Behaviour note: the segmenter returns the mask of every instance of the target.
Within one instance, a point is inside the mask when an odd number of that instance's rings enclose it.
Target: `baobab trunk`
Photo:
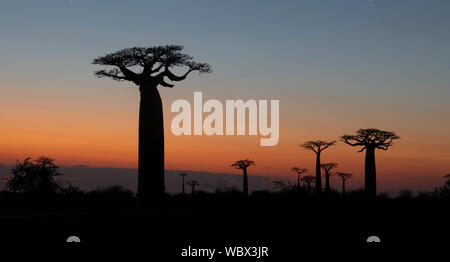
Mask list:
[[[162,204],[165,189],[164,174],[164,138],[163,111],[161,98],[156,86],[148,84],[140,85],[139,133],[138,182],[138,189],[137,194],[140,201],[146,206],[153,205],[157,208]]]
[[[326,171],[325,178],[325,192],[329,193],[330,191],[330,184],[329,179],[330,175],[329,177],[329,172]]]
[[[243,193],[246,198],[248,195],[248,184],[247,169],[243,169]]]
[[[342,179],[342,195],[345,195],[345,181],[346,180]]]
[[[372,197],[375,197],[377,192],[376,191],[376,176],[375,155],[375,148],[369,147],[368,146],[366,150],[365,163],[365,190],[368,195]]]
[[[317,193],[321,193],[322,192],[321,177],[321,165],[320,154],[319,152],[316,156],[316,187],[316,191]]]

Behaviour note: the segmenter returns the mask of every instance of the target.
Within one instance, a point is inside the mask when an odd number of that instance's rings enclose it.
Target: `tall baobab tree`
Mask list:
[[[187,186],[188,184],[191,188],[191,194],[192,196],[195,192],[195,187],[201,185],[198,183],[200,182],[195,180],[191,180],[187,182]]]
[[[185,177],[188,175],[184,173],[182,173],[181,172],[180,177],[182,177],[182,196],[186,195],[185,194]]]
[[[318,141],[308,141],[299,146],[303,147],[305,149],[312,151],[316,154],[316,182],[315,180],[316,188],[316,192],[318,193],[322,192],[321,175],[321,159],[320,161],[321,152],[328,148],[336,143],[336,141],[332,141],[328,142],[329,141],[316,140]]]
[[[340,172],[336,172],[336,175],[339,176],[342,180],[342,195],[345,195],[345,184],[346,180],[350,179],[354,176],[352,174]]]
[[[388,131],[379,130],[379,129],[370,128],[368,129],[359,129],[355,135],[345,135],[341,136],[341,140],[345,143],[351,146],[362,146],[362,148],[359,152],[366,150],[365,161],[365,189],[366,193],[370,196],[376,196],[377,189],[376,188],[376,175],[375,152],[376,149],[386,150],[393,145],[393,141],[400,138],[394,132]]]
[[[300,188],[301,175],[305,173],[309,172],[309,170],[305,168],[293,167],[291,170],[291,171],[296,173],[297,175],[297,189],[301,189]]]
[[[307,175],[309,176],[304,176],[300,179],[307,184],[307,190],[308,194],[310,193],[311,185],[312,182],[316,181],[316,177],[311,175]]]
[[[233,163],[231,166],[237,169],[241,169],[243,172],[243,193],[246,198],[248,195],[248,182],[247,169],[250,165],[251,166],[255,165],[255,162],[251,160],[247,159],[243,160],[239,160]]]
[[[174,85],[165,81],[166,79],[177,82],[185,79],[190,72],[197,71],[200,73],[207,73],[211,72],[211,67],[206,63],[200,63],[193,61],[192,57],[182,53],[183,46],[177,45],[164,45],[166,46],[144,47],[136,47],[123,49],[94,59],[91,64],[108,66],[112,68],[95,71],[95,75],[100,78],[106,77],[118,81],[130,81],[139,87],[140,95],[139,124],[138,171],[138,186],[137,195],[142,202],[148,202],[161,203],[165,192],[164,177],[164,139],[163,112],[162,101],[157,87],[160,86],[172,88]],[[177,67],[187,67],[186,72],[178,76],[170,71]],[[133,69],[140,68],[140,73]]]
[[[336,163],[324,163],[326,164],[321,164],[321,168],[324,170],[325,174],[325,192],[329,193],[330,191],[330,182],[331,170],[337,167],[339,165]]]

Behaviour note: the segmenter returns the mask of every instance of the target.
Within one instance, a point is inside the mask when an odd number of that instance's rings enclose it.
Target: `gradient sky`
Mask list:
[[[17,159],[44,155],[55,158],[59,164],[123,167],[137,167],[138,90],[133,84],[94,78],[93,71],[100,68],[89,63],[94,57],[126,47],[165,44],[183,44],[186,51],[198,60],[210,63],[215,72],[207,75],[194,74],[171,89],[159,88],[165,104],[166,144],[166,161],[168,169],[186,169],[216,172],[236,172],[228,166],[236,159],[251,158],[257,163],[250,173],[262,175],[292,176],[289,168],[296,166],[314,169],[314,153],[299,149],[298,144],[311,139],[336,139],[343,134],[370,127],[396,131],[402,138],[389,151],[377,153],[378,181],[381,189],[410,188],[428,189],[441,183],[443,175],[450,172],[450,102],[450,1],[390,1],[386,0],[298,1],[97,1],[81,0],[39,1],[3,0],[0,5],[0,163],[11,164]],[[170,132],[170,104],[177,99],[193,100],[193,91],[203,91],[205,99],[280,99],[280,141],[277,147],[259,148],[259,137],[175,137]],[[364,155],[355,149],[340,143],[323,153],[323,161],[339,162],[339,171],[355,173],[354,183],[362,185]]]

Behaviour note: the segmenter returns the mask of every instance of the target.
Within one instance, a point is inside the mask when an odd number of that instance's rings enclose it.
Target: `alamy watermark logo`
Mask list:
[[[203,103],[203,96],[202,92],[194,92],[193,120],[193,133],[192,131],[191,118],[192,114],[191,105],[189,101],[182,99],[177,100],[172,103],[171,112],[180,112],[172,120],[171,127],[172,133],[177,136],[184,135],[205,135],[209,136],[216,135],[225,135],[229,136],[236,135],[247,135],[246,124],[248,122],[248,135],[255,136],[259,134],[264,137],[260,139],[260,146],[274,146],[278,144],[279,138],[279,100],[270,100],[270,125],[268,114],[268,100],[255,100],[251,99],[244,102],[242,99],[234,100],[225,100],[225,129],[224,126],[224,108],[221,101],[213,99],[208,100]],[[210,114],[203,119],[203,113],[210,113]],[[248,111],[248,121],[246,117]]]

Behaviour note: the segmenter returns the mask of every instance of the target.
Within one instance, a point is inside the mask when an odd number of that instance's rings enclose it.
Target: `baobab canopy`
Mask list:
[[[370,147],[378,149],[386,150],[393,145],[393,140],[401,138],[393,132],[389,131],[378,130],[380,129],[368,128],[370,129],[360,129],[356,131],[356,135],[343,135],[341,138],[342,141],[347,144],[353,146],[364,146],[359,152],[361,152]]]
[[[181,52],[184,46],[178,45],[163,45],[165,46],[145,47],[138,47],[126,48],[97,58],[92,61],[93,64],[111,66],[117,67],[112,69],[106,70],[105,69],[96,71],[95,75],[99,77],[107,77],[119,81],[130,81],[138,85],[149,81],[155,84],[167,87],[175,86],[164,81],[165,76],[172,81],[179,81],[184,80],[189,73],[193,71],[199,71],[199,73],[208,73],[212,72],[211,67],[206,63],[201,63],[193,61],[193,57]],[[169,69],[177,66],[184,66],[188,67],[188,71],[184,74],[180,76],[173,74]],[[136,72],[131,69],[133,67],[142,67],[142,72]]]

